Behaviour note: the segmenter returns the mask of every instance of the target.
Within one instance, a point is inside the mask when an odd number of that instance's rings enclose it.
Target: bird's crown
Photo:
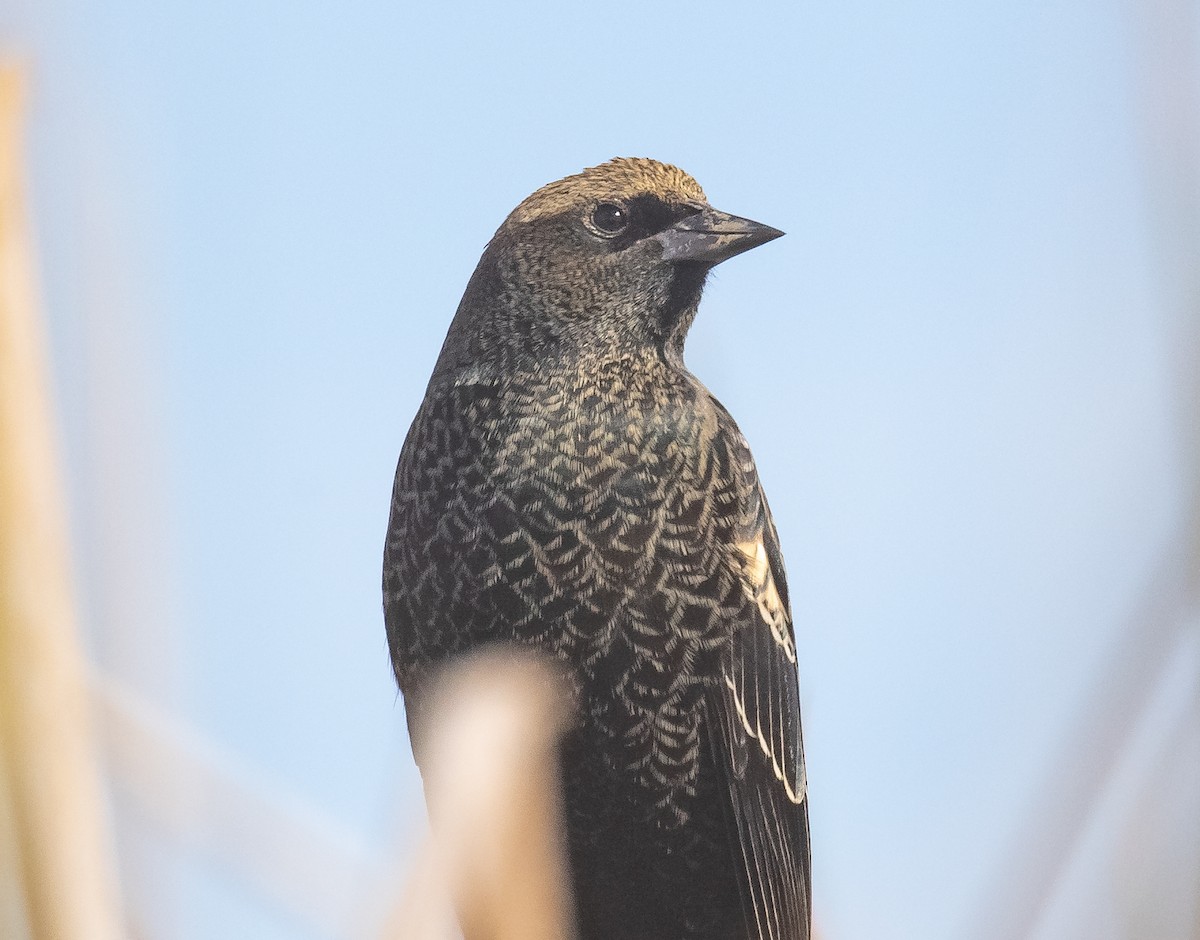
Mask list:
[[[619,157],[543,186],[523,201],[509,216],[508,224],[520,224],[556,214],[577,206],[582,202],[630,198],[642,195],[654,195],[666,202],[705,202],[706,198],[700,185],[687,173],[675,166],[647,158],[623,158]]]

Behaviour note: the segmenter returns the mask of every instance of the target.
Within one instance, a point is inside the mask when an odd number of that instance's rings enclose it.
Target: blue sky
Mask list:
[[[142,686],[250,765],[380,845],[389,826],[415,832],[421,801],[386,660],[377,576],[394,462],[459,296],[484,244],[512,206],[540,184],[619,154],[674,161],[698,178],[715,206],[783,228],[788,237],[723,266],[709,284],[687,360],[736,416],[753,447],[781,530],[796,610],[812,800],[816,910],[829,938],[966,937],[1022,815],[1072,723],[1092,674],[1130,614],[1178,513],[1162,308],[1148,228],[1134,53],[1125,4],[1079,0],[953,3],[484,5],[85,2],[20,0],[0,17],[1,36],[32,63],[32,197],[76,515],[80,578],[98,660]],[[177,936],[309,937],[230,880],[193,861],[181,869]],[[108,636],[106,623],[135,620],[170,665]]]

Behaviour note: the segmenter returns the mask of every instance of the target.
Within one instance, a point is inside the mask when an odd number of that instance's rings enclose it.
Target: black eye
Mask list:
[[[601,203],[594,210],[591,216],[592,225],[599,234],[608,237],[617,235],[624,231],[629,225],[629,214],[625,208],[615,203]]]

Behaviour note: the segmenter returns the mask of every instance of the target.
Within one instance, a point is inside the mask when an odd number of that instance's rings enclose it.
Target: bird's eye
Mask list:
[[[593,210],[591,217],[591,224],[597,233],[605,237],[613,237],[623,232],[629,226],[629,215],[627,210],[620,205],[613,203],[602,203]]]

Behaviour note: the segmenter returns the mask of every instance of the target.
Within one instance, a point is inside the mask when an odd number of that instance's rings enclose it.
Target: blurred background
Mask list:
[[[1200,249],[1200,36],[1189,0],[1020,0],[727,4],[448,4],[8,0],[0,10],[0,53],[25,74],[24,191],[69,532],[71,567],[125,917],[139,939],[371,937],[425,825],[422,796],[387,658],[379,595],[380,558],[395,460],[461,292],[485,243],[513,205],[541,184],[617,155],[655,156],[692,172],[717,207],[783,228],[789,236],[718,270],[688,344],[688,365],[734,413],[754,448],[784,542],[799,642],[812,813],[815,911],[823,940],[1200,938]]]

